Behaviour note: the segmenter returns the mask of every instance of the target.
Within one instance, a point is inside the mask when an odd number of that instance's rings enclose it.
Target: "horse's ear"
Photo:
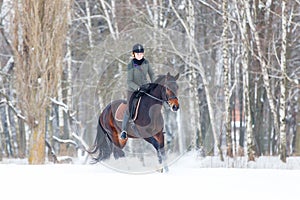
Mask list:
[[[178,81],[179,75],[179,73],[176,73],[178,74],[174,77],[176,81],[177,79]]]

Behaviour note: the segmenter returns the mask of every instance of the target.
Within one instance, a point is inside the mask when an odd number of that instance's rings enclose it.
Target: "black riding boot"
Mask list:
[[[125,139],[127,138],[127,129],[129,118],[129,114],[126,112],[125,111],[122,123],[122,131],[120,135],[120,138],[124,140]]]

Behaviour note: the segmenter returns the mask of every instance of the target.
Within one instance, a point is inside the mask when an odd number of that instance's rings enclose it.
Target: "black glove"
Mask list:
[[[139,88],[138,91],[138,93],[145,93],[147,91],[143,88]]]
[[[149,84],[145,84],[145,85],[140,86],[139,91],[140,92],[147,93],[148,92]]]
[[[137,92],[136,90],[135,97],[136,98],[138,98],[142,96],[143,92],[141,92],[138,90]]]
[[[137,89],[135,93],[135,97],[138,98],[140,97],[146,92],[144,88],[141,87]]]

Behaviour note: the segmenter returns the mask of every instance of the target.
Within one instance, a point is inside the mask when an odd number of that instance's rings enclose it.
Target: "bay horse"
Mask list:
[[[147,91],[139,98],[134,119],[129,123],[127,133],[128,137],[126,139],[122,139],[118,136],[121,131],[121,125],[123,117],[127,104],[125,100],[116,100],[107,105],[99,116],[96,136],[92,147],[88,152],[93,155],[93,164],[107,159],[113,154],[115,159],[126,156],[122,148],[126,145],[128,138],[141,138],[153,145],[157,153],[159,164],[162,164],[164,169],[168,172],[168,167],[166,163],[166,156],[164,146],[164,134],[163,130],[164,126],[164,120],[161,112],[163,103],[167,104],[171,110],[175,112],[179,109],[179,102],[177,96],[178,85],[176,82],[179,77],[179,73],[173,77],[169,72],[165,75],[159,75],[156,81],[148,84]],[[131,103],[135,94],[134,92],[131,98]]]

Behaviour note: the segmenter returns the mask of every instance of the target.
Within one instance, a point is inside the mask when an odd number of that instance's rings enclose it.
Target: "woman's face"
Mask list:
[[[144,53],[134,53],[134,57],[138,60],[140,60],[144,57]]]

